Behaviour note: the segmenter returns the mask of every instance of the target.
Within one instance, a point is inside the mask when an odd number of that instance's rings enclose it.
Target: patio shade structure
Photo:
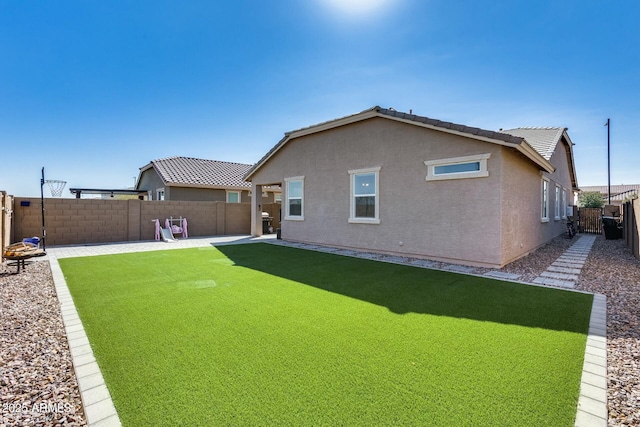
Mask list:
[[[120,189],[101,189],[79,188],[70,188],[70,192],[76,196],[76,198],[81,198],[81,194],[88,194],[107,195],[111,196],[118,195],[135,195],[140,198],[148,194],[147,190]]]

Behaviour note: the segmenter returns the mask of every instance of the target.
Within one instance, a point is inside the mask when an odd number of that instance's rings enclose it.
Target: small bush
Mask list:
[[[587,192],[582,192],[579,197],[578,202],[580,207],[593,208],[602,208],[604,205],[604,198],[600,192],[592,191]]]

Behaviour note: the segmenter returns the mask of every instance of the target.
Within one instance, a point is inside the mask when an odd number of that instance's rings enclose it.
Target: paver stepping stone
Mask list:
[[[560,273],[549,271],[548,270],[544,272],[539,276],[545,277],[549,277],[555,279],[568,280],[575,281],[573,280],[578,280],[578,275],[574,274],[570,274]]]
[[[384,255],[380,260],[382,261],[394,263],[408,263],[408,258],[396,256]]]
[[[466,266],[456,265],[450,265],[444,268],[446,270],[464,273],[469,273],[473,272],[476,268]]]
[[[484,273],[484,276],[495,277],[495,278],[512,280],[516,280],[520,278],[522,276],[519,274],[510,273],[499,271],[491,271]]]
[[[573,263],[567,262],[557,261],[552,264],[552,266],[571,268],[580,268],[585,264],[583,263]]]
[[[371,253],[357,253],[357,256],[361,258],[370,259],[377,259],[381,256],[379,254]]]
[[[572,274],[580,274],[581,270],[580,268],[570,268],[558,266],[554,266],[553,263],[551,266],[547,268],[547,271],[554,272]]]
[[[547,285],[564,287],[567,288],[573,288],[575,287],[575,283],[571,281],[560,280],[547,277],[538,277],[533,280],[534,283],[539,284]]]
[[[418,259],[419,260],[414,260],[410,261],[410,264],[413,265],[428,268],[434,267],[438,264],[435,262],[434,262],[426,260],[422,260]]]

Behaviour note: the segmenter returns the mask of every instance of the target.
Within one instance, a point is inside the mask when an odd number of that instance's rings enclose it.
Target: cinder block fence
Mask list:
[[[159,219],[163,227],[166,218],[187,218],[189,237],[221,235],[250,234],[251,207],[249,203],[238,203],[212,202],[120,200],[45,198],[44,203],[45,210],[46,242],[47,246],[149,240],[155,239],[155,226],[152,220]],[[39,198],[27,198],[15,197],[12,230],[12,241],[18,241],[26,237],[41,236],[42,231],[41,202]],[[264,211],[277,210],[279,206],[275,207],[264,205]]]

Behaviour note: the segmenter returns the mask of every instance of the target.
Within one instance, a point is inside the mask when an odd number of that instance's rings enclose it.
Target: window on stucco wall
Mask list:
[[[489,173],[487,167],[487,161],[490,157],[490,153],[481,154],[459,157],[431,160],[423,161],[427,168],[427,172],[426,181],[475,178],[488,177]]]
[[[542,178],[541,191],[541,222],[549,222],[549,180],[546,178]]]
[[[229,203],[240,203],[240,192],[238,191],[227,191],[226,194],[226,202]]]
[[[304,220],[304,177],[294,177],[290,178],[285,178],[286,198],[287,202],[285,208],[285,220]]]
[[[554,219],[556,220],[560,220],[560,205],[561,201],[560,199],[561,191],[560,186],[556,184],[555,186],[555,190],[554,211]]]
[[[350,216],[348,221],[351,223],[362,223],[377,224],[380,222],[379,213],[379,175],[380,167],[366,169],[350,170],[348,172],[350,176]]]

